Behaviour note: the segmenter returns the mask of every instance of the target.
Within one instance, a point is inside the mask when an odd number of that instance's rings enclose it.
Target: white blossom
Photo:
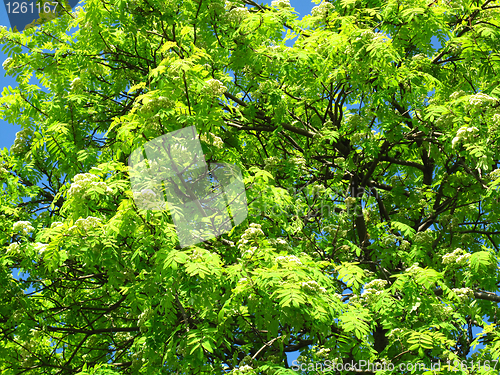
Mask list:
[[[209,135],[203,134],[200,135],[200,140],[206,143],[214,146],[220,149],[224,147],[224,143],[222,139],[212,133],[209,133]]]
[[[326,17],[327,13],[331,13],[334,8],[333,4],[326,2],[323,1],[320,5],[313,7],[311,11],[311,15],[315,17]]]
[[[7,249],[7,253],[19,253],[21,248],[20,243],[16,242],[14,242],[10,244]]]
[[[474,293],[472,289],[466,287],[464,288],[453,288],[452,290],[458,297],[460,299],[463,301],[467,301],[469,299],[474,297]]]
[[[493,180],[499,178],[500,178],[500,169],[496,169],[492,171],[487,175]]]
[[[234,23],[241,23],[249,14],[249,10],[245,7],[235,7],[237,8],[232,8],[227,14],[226,16],[229,22]]]
[[[193,254],[191,255],[191,259],[193,260],[202,259],[203,257],[203,251],[201,249],[197,248],[193,250]]]
[[[465,92],[463,90],[459,90],[455,92],[454,92],[450,95],[450,99],[455,100],[465,95]]]
[[[419,267],[419,263],[417,263],[419,262],[415,263],[410,267],[405,269],[405,272],[418,272],[421,268]]]
[[[71,234],[76,234],[78,230],[82,231],[85,233],[100,226],[102,222],[100,218],[90,216],[86,218],[85,219],[81,218],[78,219],[72,227],[68,228],[68,233]]]
[[[457,248],[451,253],[446,254],[442,256],[443,265],[444,264],[451,264],[455,263],[459,265],[464,265],[469,260],[470,256],[470,254],[465,252],[465,251],[460,248]]]
[[[495,128],[496,127],[500,127],[500,113],[494,113],[492,117],[492,122]]]
[[[427,56],[423,54],[418,54],[412,57],[413,62],[414,61],[419,61],[426,60],[427,58]]]
[[[346,208],[349,209],[355,205],[356,203],[356,198],[352,197],[347,197],[345,200]]]
[[[57,221],[55,223],[54,221],[51,225],[51,228],[55,228],[65,225],[61,222]]]
[[[327,359],[331,350],[330,348],[321,348],[315,353],[317,357],[323,358]]]
[[[432,242],[433,240],[432,233],[431,235],[431,230],[427,229],[427,230],[422,232],[418,232],[414,235],[413,239],[414,243],[421,244],[428,244]]]
[[[143,104],[139,111],[144,114],[149,114],[158,112],[161,109],[166,109],[175,107],[175,102],[168,98],[163,96],[149,98],[143,100]],[[135,107],[139,105],[138,103],[134,103]]]
[[[278,246],[282,246],[288,250],[292,250],[292,248],[288,243],[287,241],[282,238],[279,238],[275,239],[270,239],[268,240],[271,245]]]
[[[387,336],[390,338],[399,337],[402,335],[403,331],[401,328],[395,328],[388,332]]]
[[[165,201],[156,199],[157,195],[153,190],[149,189],[144,189],[140,191],[133,192],[133,198],[136,204],[140,208],[150,210],[156,209],[157,210],[161,210],[165,208]]]
[[[80,198],[86,195],[89,189],[97,187],[102,189],[108,193],[112,193],[112,189],[104,182],[99,181],[99,177],[93,174],[89,173],[85,173],[81,174],[74,175],[73,181],[68,192],[68,196],[75,198]]]
[[[298,265],[302,265],[302,263],[299,258],[293,255],[288,255],[290,256],[279,256],[275,258],[275,262],[283,264],[284,263],[295,263]]]
[[[253,371],[253,369],[251,366],[247,365],[243,365],[238,368],[233,370],[231,373],[234,374],[243,374],[248,373]]]
[[[301,283],[302,288],[306,290],[307,291],[317,293],[326,293],[326,289],[325,288],[320,286],[316,281],[312,280],[309,281]]]
[[[242,235],[240,241],[238,241],[238,248],[241,250],[245,248],[249,243],[257,241],[258,238],[265,235],[261,229],[261,224],[251,223],[249,227],[245,231]]]
[[[224,6],[226,10],[230,10],[235,7],[237,6],[235,2],[230,1],[226,0]]]
[[[78,77],[77,77],[73,79],[70,85],[71,92],[72,91],[78,91],[82,88],[83,84],[80,78]]]
[[[250,248],[243,251],[242,252],[242,256],[245,257],[252,257],[255,253],[257,251],[257,247],[253,246],[254,247],[250,247]]]
[[[28,221],[19,221],[13,224],[13,230],[16,232],[21,232],[25,235],[29,234],[28,233],[33,231],[34,229],[30,222]]]
[[[13,62],[14,60],[12,58],[8,57],[7,60],[6,58],[2,64],[3,69],[7,72],[10,66]]]
[[[378,298],[378,297],[382,295],[383,291],[382,290],[378,290],[371,288],[366,288],[366,285],[365,288],[362,293],[360,297],[364,299],[367,303],[371,303],[375,302]]]
[[[48,244],[45,244],[37,242],[37,243],[34,244],[35,249],[41,254],[47,250]]]
[[[488,105],[494,104],[496,101],[496,99],[486,94],[482,93],[478,93],[469,97],[469,104],[474,107],[479,107],[483,105],[483,104]]]
[[[209,93],[208,94],[214,97],[217,97],[224,94],[227,91],[227,87],[222,84],[222,82],[216,79],[211,79],[206,82],[205,90]]]
[[[365,289],[372,289],[379,290],[383,290],[384,288],[388,283],[386,280],[380,279],[375,279],[365,285]]]
[[[26,152],[29,150],[30,142],[29,137],[33,136],[33,132],[32,130],[28,128],[24,128],[24,129],[16,133],[16,137],[13,145],[11,146],[10,151],[15,154],[21,154]]]
[[[275,7],[282,8],[290,7],[290,1],[288,0],[274,0],[271,2],[271,6]]]

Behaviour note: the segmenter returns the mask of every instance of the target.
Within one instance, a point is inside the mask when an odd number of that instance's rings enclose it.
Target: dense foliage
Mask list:
[[[314,374],[312,363],[366,361],[378,364],[443,363],[433,374],[486,374],[500,354],[500,333],[496,330],[498,291],[500,148],[500,3],[495,0],[346,0],[321,3],[301,19],[286,0],[275,1],[268,7],[249,0],[87,0],[84,6],[42,26],[17,33],[1,29],[0,38],[10,58],[2,64],[7,74],[17,78],[18,87],[4,89],[0,102],[0,117],[23,127],[12,147],[1,151],[0,248],[0,373],[4,374],[87,374],[101,372],[132,374]],[[247,219],[226,235],[181,249],[169,211],[140,211],[130,188],[127,158],[137,148],[155,137],[193,125],[198,131],[207,160],[236,164],[243,172],[249,211]],[[462,368],[448,369],[444,361],[464,360],[477,343],[484,344]],[[302,370],[288,362],[286,354],[299,351]],[[45,89],[29,83],[34,73]],[[25,272],[19,281],[12,276],[14,268]],[[474,326],[483,332],[474,339]]]

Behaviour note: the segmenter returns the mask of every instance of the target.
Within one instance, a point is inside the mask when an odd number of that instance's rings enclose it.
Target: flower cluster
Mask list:
[[[13,230],[16,232],[21,232],[25,235],[26,235],[34,230],[34,228],[29,221],[19,221],[13,224]]]
[[[395,328],[388,332],[387,336],[392,339],[396,337],[401,337],[403,333],[403,330],[400,328]]]
[[[496,126],[496,128],[500,127],[500,113],[494,113],[492,117],[492,122],[495,128]]]
[[[223,148],[224,144],[223,140],[219,137],[211,133],[208,134],[210,135],[202,134],[200,136],[200,140],[206,143],[214,146],[220,149]]]
[[[247,365],[243,365],[238,368],[233,370],[231,373],[236,375],[237,374],[244,374],[249,373],[253,371],[253,369],[251,366]]]
[[[408,250],[410,247],[411,246],[410,242],[406,240],[402,240],[400,245],[399,248],[404,251]]]
[[[85,173],[81,174],[74,175],[73,181],[68,192],[68,196],[75,198],[80,198],[86,195],[88,189],[96,187],[104,189],[106,192],[111,193],[112,189],[107,186],[105,182],[100,182],[99,177],[90,173]]]
[[[456,217],[456,216],[449,214],[443,214],[439,220],[442,226],[445,227],[449,229],[456,229],[458,226],[459,222],[459,218]]]
[[[83,84],[80,78],[79,77],[75,77],[77,78],[74,78],[70,85],[70,87],[71,91],[75,91],[75,92],[80,90],[83,86]]]
[[[21,247],[20,243],[16,242],[14,242],[10,244],[7,249],[7,253],[12,253],[19,254],[21,249]]]
[[[352,197],[347,197],[345,200],[346,208],[349,209],[355,205],[356,203],[356,198]]]
[[[352,44],[347,44],[344,51],[344,54],[350,56],[354,55],[355,52],[351,45]]]
[[[330,348],[320,348],[315,354],[316,356],[322,358],[327,359],[331,350]]]
[[[459,265],[461,265],[466,264],[470,257],[470,254],[465,252],[465,251],[460,248],[457,248],[451,253],[446,254],[442,256],[443,265],[444,264],[451,264],[455,263]]]
[[[311,193],[316,196],[321,194],[321,193],[325,192],[326,189],[324,185],[320,184],[314,184],[312,187],[312,191]]]
[[[33,136],[33,132],[30,128],[26,128],[16,133],[16,137],[14,143],[11,147],[10,149],[12,153],[17,154],[22,154],[28,151],[29,149],[30,142],[29,137]]]
[[[172,100],[168,98],[163,96],[159,96],[159,97],[150,98],[150,100],[146,101],[146,99],[143,103],[143,105],[140,109],[140,112],[144,114],[148,114],[157,112],[158,110],[163,109],[174,108],[175,104]]]
[[[35,249],[41,254],[47,250],[48,244],[45,244],[37,242],[37,243],[34,244]]]
[[[76,221],[74,225],[67,229],[69,234],[74,234],[79,230],[86,232],[90,231],[90,230],[98,227],[102,222],[100,218],[90,216],[84,219],[80,218]]]
[[[496,103],[496,99],[486,94],[482,93],[478,93],[469,97],[469,105],[473,106],[474,107],[480,107],[483,105],[488,105]]]
[[[327,16],[330,12],[331,13],[334,8],[333,4],[326,2],[322,2],[320,5],[313,7],[311,11],[311,15],[315,17],[319,17],[323,18]]]
[[[457,132],[456,136],[455,136],[452,141],[452,145],[453,149],[456,146],[458,142],[463,141],[470,141],[472,136],[476,134],[478,132],[478,128],[474,127],[461,127]]]
[[[251,223],[248,229],[246,229],[238,243],[238,248],[241,250],[252,242],[256,242],[259,237],[264,235],[263,231],[261,229],[261,224]]]
[[[393,234],[389,234],[387,235],[382,237],[382,242],[383,246],[388,247],[394,246],[397,240],[398,242],[398,236],[397,236]]]
[[[226,0],[224,5],[225,9],[229,11],[231,9],[238,6],[235,2],[230,1]]]
[[[454,310],[453,306],[449,306],[442,304],[433,304],[431,305],[432,311],[432,315],[436,316],[438,319],[445,320],[449,319],[452,314],[453,314]]]
[[[57,221],[55,223],[54,221],[51,225],[51,228],[55,228],[65,225],[61,222]]]
[[[278,166],[280,163],[280,159],[274,156],[267,158],[264,161],[264,169],[267,171],[269,171],[273,169],[273,167]]]
[[[386,280],[379,279],[375,279],[365,285],[365,290],[368,289],[383,290],[384,288],[388,283]]]
[[[355,113],[356,114],[348,114],[348,115],[345,120],[347,124],[351,127],[355,129],[359,127],[364,125],[363,120],[363,119],[359,114]]]
[[[493,180],[500,178],[500,169],[496,169],[492,171],[487,175],[492,179]]]
[[[412,57],[412,61],[422,61],[427,59],[427,56],[423,54],[418,54]]]
[[[4,177],[8,175],[9,175],[9,171],[5,168],[4,167],[0,167],[0,178]]]
[[[7,72],[10,66],[13,62],[14,60],[10,57],[6,59],[2,64],[3,69]]]
[[[302,263],[299,258],[293,255],[288,255],[290,256],[279,256],[275,258],[275,261],[278,263],[295,263],[298,265],[302,265]]]
[[[450,95],[450,99],[453,100],[455,100],[465,95],[465,92],[463,90],[459,90],[455,92],[454,92]]]
[[[440,127],[438,128],[444,128],[442,127],[449,128],[453,125],[453,120],[455,116],[451,112],[447,112],[439,117],[435,122],[436,126]]]
[[[377,301],[380,296],[381,296],[383,292],[382,290],[378,290],[371,288],[365,288],[360,297],[362,298],[368,303],[372,304],[372,303]]]
[[[286,248],[287,250],[291,250],[292,249],[288,242],[281,238],[276,238],[278,239],[269,239],[268,242],[272,245],[278,246],[282,246]]]
[[[133,337],[129,332],[117,332],[114,337],[115,341],[121,342],[126,341],[127,341],[131,340]]]
[[[139,192],[133,192],[133,197],[134,201],[139,208],[149,210],[161,210],[165,208],[165,201],[156,199],[157,195],[153,190],[149,189],[144,189]]]
[[[282,8],[290,7],[290,1],[288,0],[274,0],[271,2],[271,6],[275,7]]]
[[[453,288],[452,291],[457,295],[460,300],[465,301],[469,300],[469,299],[474,297],[474,293],[472,289],[466,287],[464,288]]]
[[[431,230],[427,229],[427,230],[422,232],[418,232],[414,235],[413,240],[415,244],[423,244],[423,245],[431,243],[433,240],[432,233],[431,235]]]
[[[235,7],[237,8],[233,8],[226,14],[227,20],[231,23],[235,23],[237,24],[242,22],[249,14],[249,10],[245,7]]]
[[[193,260],[203,259],[203,251],[199,248],[195,248],[193,251],[193,253],[190,258]]]
[[[416,263],[412,263],[414,264],[410,267],[405,269],[405,272],[420,272],[418,271],[422,268],[419,267],[419,263],[418,262]]]
[[[251,258],[255,253],[257,251],[257,247],[253,246],[243,251],[242,252],[242,257],[247,257]]]
[[[309,281],[301,283],[302,288],[309,292],[318,293],[326,293],[326,289],[325,288],[320,286],[316,281],[312,280]]]
[[[206,82],[206,84],[205,89],[209,95],[213,97],[217,97],[222,95],[227,91],[227,87],[223,85],[224,84],[220,81],[216,79],[211,79]]]
[[[374,40],[372,39],[376,38],[376,33],[370,30],[364,30],[360,35],[362,39]]]

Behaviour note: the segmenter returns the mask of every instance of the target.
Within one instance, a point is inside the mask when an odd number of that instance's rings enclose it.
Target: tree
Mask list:
[[[412,373],[401,366],[441,364],[434,373],[487,374],[500,355],[500,335],[497,330],[499,224],[500,54],[499,1],[323,1],[301,20],[286,0],[274,1],[271,7],[248,0],[179,0],[89,1],[81,8],[21,34],[3,29],[0,36],[10,57],[3,65],[8,75],[17,76],[18,88],[4,89],[1,100],[1,118],[23,126],[12,148],[1,152],[2,167],[0,280],[0,367],[2,374],[142,373],[147,374],[311,374],[337,366],[330,373],[389,373]],[[169,211],[139,210],[130,187],[127,158],[133,151],[155,137],[195,125],[207,160],[237,165],[243,171],[249,217],[228,234],[181,249]],[[300,365],[288,362],[286,354],[300,351]],[[28,83],[34,72],[46,90]],[[28,274],[18,280],[11,275],[15,267]],[[468,358],[471,348],[480,343],[485,346]],[[478,338],[472,334],[473,327],[483,329]],[[431,38],[436,37],[441,46],[434,48]]]

